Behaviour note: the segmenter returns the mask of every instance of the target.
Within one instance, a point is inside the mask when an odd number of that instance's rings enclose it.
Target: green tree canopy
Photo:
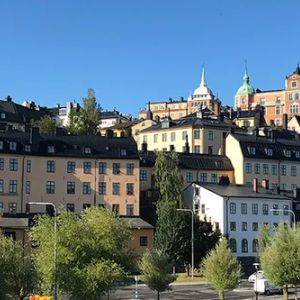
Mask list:
[[[103,209],[94,208],[85,210],[83,214],[79,217],[71,213],[63,212],[59,215],[58,220],[57,242],[58,250],[58,269],[57,276],[60,290],[69,294],[73,300],[86,299],[97,300],[103,298],[109,290],[113,288],[117,281],[121,279],[132,264],[133,260],[128,248],[128,241],[130,237],[130,232],[122,221],[113,214]],[[44,216],[37,219],[31,233],[32,239],[37,245],[34,255],[34,261],[38,271],[40,287],[41,291],[48,293],[51,291],[51,285],[53,281],[53,251],[54,239],[53,218]]]
[[[54,134],[56,125],[55,121],[50,117],[51,116],[46,115],[45,116],[35,122],[34,125],[35,126],[39,127],[40,132],[43,133],[50,134]]]
[[[219,292],[219,296],[220,300],[225,299],[224,293],[225,289],[232,289],[237,285],[239,280],[241,276],[241,267],[236,257],[234,257],[228,247],[228,242],[224,237],[219,243],[215,248],[216,249],[211,250],[203,262],[203,272],[204,276]]]
[[[260,258],[261,262],[261,266],[266,276],[270,281],[284,289],[284,299],[288,299],[288,285],[298,285],[300,282],[300,232],[299,227],[295,232],[288,226],[284,224],[280,224],[277,228],[275,234],[271,239],[262,252]]]
[[[153,252],[147,251],[145,252],[141,261],[140,266],[141,271],[144,276],[144,282],[148,285],[150,289],[157,291],[157,299],[159,300],[160,296],[160,292],[162,292],[170,288],[169,284],[176,280],[176,276],[171,274],[172,270],[172,266],[170,263],[170,258],[166,256],[162,255],[162,253],[154,250]]]

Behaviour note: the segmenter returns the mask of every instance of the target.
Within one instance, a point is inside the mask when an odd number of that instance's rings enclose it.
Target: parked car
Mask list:
[[[274,284],[269,281],[265,278],[258,278],[257,281],[254,282],[254,292],[256,292],[262,294],[268,294],[266,295],[274,294],[279,293],[277,294],[282,294],[282,288],[278,287]]]
[[[256,272],[252,274],[251,274],[248,279],[249,284],[250,283],[254,283],[256,279]],[[263,271],[259,270],[258,272],[257,270],[257,278],[260,279],[265,278],[264,275]]]

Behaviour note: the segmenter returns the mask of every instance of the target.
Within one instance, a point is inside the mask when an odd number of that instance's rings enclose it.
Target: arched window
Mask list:
[[[237,244],[235,239],[230,239],[229,244],[230,248],[232,253],[236,253],[237,251]]]
[[[247,239],[242,239],[241,244],[242,251],[243,253],[247,253],[248,251],[248,244]]]
[[[252,246],[252,252],[255,253],[258,251],[258,240],[257,239],[253,239]]]

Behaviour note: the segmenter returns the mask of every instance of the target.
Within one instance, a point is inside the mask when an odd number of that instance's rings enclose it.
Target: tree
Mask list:
[[[170,258],[166,256],[162,255],[162,253],[154,250],[153,252],[147,251],[145,252],[141,261],[140,266],[141,271],[144,276],[144,282],[148,285],[150,289],[157,291],[157,299],[160,300],[160,292],[170,289],[169,284],[176,280],[176,275],[171,275],[172,266],[170,263]]]
[[[41,119],[36,121],[33,125],[39,127],[41,133],[52,134],[54,134],[56,125],[55,121],[50,117],[50,116],[46,115],[41,118]]]
[[[216,249],[211,250],[207,256],[204,260],[203,265],[203,272],[204,276],[219,292],[219,299],[221,300],[225,299],[224,292],[225,289],[232,289],[237,285],[239,280],[241,276],[241,267],[236,257],[234,257],[228,247],[228,242],[224,237],[219,243],[215,248]]]
[[[16,299],[22,299],[26,296],[33,292],[35,283],[36,274],[31,259],[29,255],[24,255],[22,245],[18,242],[16,242],[0,233],[0,299],[7,299],[8,295]]]
[[[98,300],[105,296],[109,290],[113,288],[118,280],[122,278],[126,271],[130,269],[129,264],[132,264],[133,258],[128,249],[127,244],[130,237],[130,232],[122,221],[113,214],[104,209],[94,208],[84,210],[86,211],[79,217],[71,213],[63,212],[58,216],[57,245],[58,260],[57,277],[60,290],[69,294],[71,298],[75,300],[84,299]],[[37,218],[36,225],[32,228],[31,237],[37,246],[34,253],[34,261],[38,272],[39,278],[40,290],[45,293],[51,292],[51,285],[53,281],[53,249],[54,239],[53,218],[46,216]]]
[[[68,124],[66,127],[67,131],[71,134],[76,135],[78,135],[80,131],[80,110],[76,108],[71,108],[70,112],[68,116],[69,120]]]
[[[266,246],[261,254],[261,264],[262,268],[265,273],[266,277],[272,282],[277,285],[283,288],[284,292],[284,299],[288,299],[288,285],[296,285],[300,283],[300,233],[299,229],[295,232],[286,225],[281,223],[277,228],[274,237],[271,238],[270,243]]]

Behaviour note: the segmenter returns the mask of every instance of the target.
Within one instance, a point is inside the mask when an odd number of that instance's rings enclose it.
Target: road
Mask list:
[[[161,300],[197,300],[201,299],[210,300],[219,300],[217,292],[208,284],[190,284],[186,283],[184,284],[180,284],[172,285],[172,289],[173,290],[161,293]],[[156,294],[144,285],[139,285],[138,290],[138,298],[134,298],[134,292],[135,286],[130,286],[119,289],[115,292],[110,295],[110,300],[131,300],[135,299],[146,300],[156,300],[157,298]],[[252,285],[247,283],[243,283],[240,287],[232,291],[225,292],[226,299],[237,300],[237,299],[246,300],[254,300],[255,296],[253,290]],[[278,295],[266,296],[260,295],[258,300],[262,300],[264,299],[269,300],[282,299],[282,295]]]

